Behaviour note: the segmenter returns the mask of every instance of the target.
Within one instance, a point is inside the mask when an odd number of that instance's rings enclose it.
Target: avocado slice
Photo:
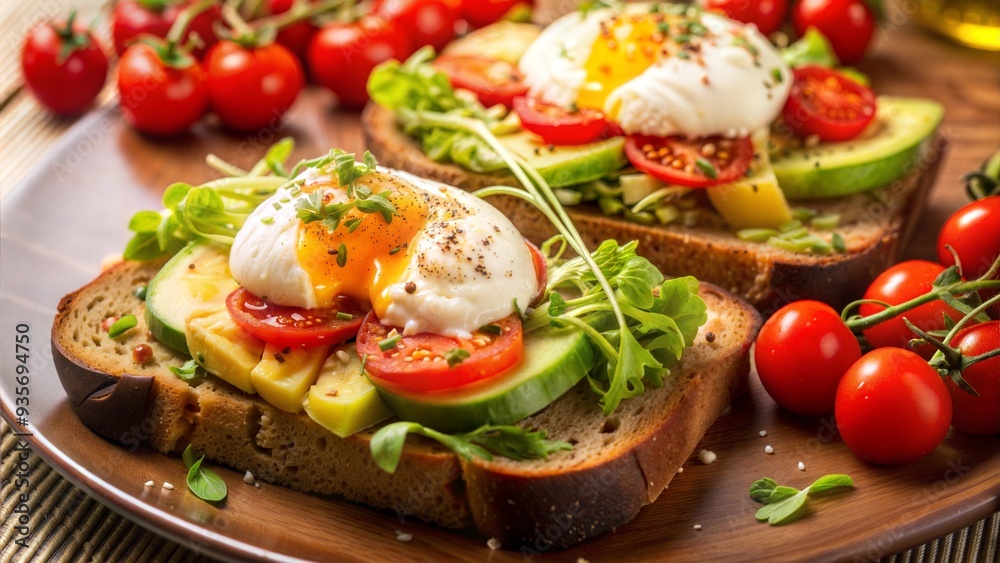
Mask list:
[[[229,255],[221,246],[206,242],[192,242],[171,258],[148,284],[146,294],[146,322],[149,330],[158,341],[178,351],[189,354],[185,332],[187,316],[195,310],[211,311],[227,309],[225,302],[228,295],[238,287],[230,273],[228,263]]]
[[[932,100],[881,96],[877,100],[877,114],[871,125],[857,138],[845,142],[823,143],[811,148],[784,149],[780,147],[771,154],[771,165],[780,186],[788,199],[832,198],[871,190],[895,181],[915,167],[943,117],[943,107]]]
[[[570,146],[548,146],[536,134],[522,130],[498,138],[505,147],[521,159],[529,166],[537,170],[551,187],[561,187],[579,184],[603,178],[625,166],[627,161],[624,151],[625,138],[620,136],[593,143]]]
[[[402,420],[413,421],[442,432],[460,432],[473,430],[485,424],[513,424],[544,408],[582,379],[594,365],[594,350],[584,332],[571,328],[561,329],[547,328],[524,336],[524,358],[518,366],[492,380],[450,392],[419,395],[402,394],[383,388],[377,379],[371,379],[384,403]]]

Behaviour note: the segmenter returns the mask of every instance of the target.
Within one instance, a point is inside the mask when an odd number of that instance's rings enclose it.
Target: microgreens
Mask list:
[[[374,194],[368,186],[356,185],[354,181],[377,170],[377,162],[370,152],[365,151],[362,163],[356,162],[354,153],[347,153],[339,149],[332,149],[328,155],[299,164],[292,170],[295,174],[306,168],[324,168],[330,165],[336,170],[339,185],[345,188],[349,200],[339,203],[323,204],[323,192],[316,191],[298,198],[295,203],[298,218],[305,223],[320,221],[331,233],[343,223],[349,232],[354,232],[361,224],[366,214],[379,213],[387,224],[391,222],[397,211],[388,197],[389,190]],[[342,247],[337,263],[343,267],[342,261],[346,261],[346,250]],[[348,215],[355,210],[364,214],[347,219]]]
[[[755,518],[760,521],[766,521],[772,525],[777,525],[792,522],[803,515],[808,496],[814,496],[826,493],[837,489],[853,487],[853,481],[849,476],[842,474],[832,474],[821,477],[809,486],[800,491],[792,487],[778,485],[772,478],[763,478],[756,481],[750,486],[749,493],[752,499],[765,505],[755,513]]]
[[[541,430],[532,431],[514,425],[485,425],[471,432],[458,434],[445,434],[423,426],[414,422],[397,422],[383,427],[372,436],[370,443],[370,449],[377,466],[388,473],[395,473],[402,456],[407,434],[417,434],[436,440],[464,459],[480,458],[491,461],[495,454],[515,460],[543,459],[558,451],[573,449],[567,442],[546,440],[547,434]]]
[[[193,359],[189,359],[181,367],[171,366],[169,367],[169,371],[176,375],[182,380],[187,381],[194,379],[197,373],[198,363]]]

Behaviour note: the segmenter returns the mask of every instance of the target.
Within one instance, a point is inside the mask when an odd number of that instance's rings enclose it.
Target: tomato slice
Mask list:
[[[495,377],[519,363],[523,355],[522,323],[515,313],[474,332],[471,340],[463,340],[427,333],[399,337],[402,329],[384,326],[372,310],[365,319],[357,338],[357,352],[366,357],[365,369],[377,384],[395,391],[425,393],[450,390]],[[448,358],[453,358],[450,366]]]
[[[845,141],[858,136],[874,118],[876,111],[876,97],[871,89],[827,68],[812,65],[794,69],[794,82],[782,114],[784,123],[797,135],[804,138],[814,134],[824,141]]]
[[[753,146],[749,137],[731,139],[718,136],[690,139],[675,136],[669,137],[657,137],[641,135],[631,135],[626,139],[625,150],[629,161],[638,169],[666,183],[696,188],[701,188],[733,182],[745,175],[753,160]]]
[[[499,104],[511,108],[516,97],[524,96],[529,89],[523,81],[523,76],[516,66],[506,61],[484,57],[460,55],[443,55],[434,60],[433,67],[447,75],[453,87],[472,91],[484,106],[489,107]]]
[[[339,296],[335,307],[320,309],[308,309],[276,305],[263,300],[240,287],[228,296],[226,302],[230,315],[237,324],[255,337],[270,343],[283,346],[312,346],[337,344],[356,337],[366,311],[353,299]]]
[[[535,297],[532,301],[532,305],[539,303],[545,294],[547,286],[547,261],[537,246],[525,238],[525,243],[532,255],[533,267],[536,275],[537,283],[537,288]]]
[[[608,128],[603,112],[587,108],[579,108],[573,111],[529,97],[519,97],[514,100],[513,108],[520,118],[523,128],[540,136],[545,143],[556,145],[576,145],[589,143],[601,137]]]

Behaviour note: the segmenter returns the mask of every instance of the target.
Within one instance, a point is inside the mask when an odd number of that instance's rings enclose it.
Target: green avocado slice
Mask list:
[[[401,394],[382,387],[377,379],[370,378],[384,403],[402,420],[413,421],[442,432],[461,432],[473,430],[485,424],[513,424],[541,410],[579,382],[593,366],[594,350],[586,335],[577,329],[545,329],[524,335],[524,358],[520,364],[493,380],[454,391],[419,395]]]
[[[872,190],[895,181],[914,168],[925,151],[943,117],[943,106],[933,101],[924,99],[881,96],[877,98],[877,113],[873,122],[862,135],[849,141],[833,143],[822,143],[812,148],[778,149],[771,154],[771,164],[780,186],[788,199],[832,198]]]

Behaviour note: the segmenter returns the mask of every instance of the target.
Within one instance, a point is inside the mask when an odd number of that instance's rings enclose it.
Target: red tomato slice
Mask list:
[[[254,336],[269,343],[284,346],[302,346],[306,347],[337,344],[356,336],[366,313],[355,300],[347,297],[337,297],[337,306],[326,309],[307,309],[277,305],[265,301],[240,287],[227,297],[227,307],[232,318],[241,327]],[[344,314],[350,315],[351,319],[343,318]]]
[[[825,141],[845,141],[858,136],[874,118],[876,111],[876,97],[872,90],[829,69],[817,66],[804,66],[794,70],[794,83],[782,114],[783,120],[794,133],[802,138],[814,135]]]
[[[509,62],[485,57],[457,55],[443,55],[434,60],[433,67],[447,75],[453,87],[472,91],[484,106],[489,107],[499,104],[511,108],[516,97],[524,96],[529,88],[523,81],[523,76],[516,66]]]
[[[547,261],[539,249],[531,242],[525,239],[525,243],[532,255],[533,267],[538,281],[535,299],[532,302],[532,306],[541,301],[545,293],[547,286]]]
[[[626,139],[625,150],[629,161],[638,169],[666,183],[696,188],[708,187],[732,182],[744,176],[753,161],[753,147],[749,137],[731,139],[718,136],[693,139],[678,137],[656,137],[641,135],[631,135]]]
[[[555,145],[576,145],[589,143],[601,137],[608,127],[603,113],[592,109],[582,108],[572,111],[528,97],[519,97],[514,100],[513,108],[520,118],[523,128],[541,137],[544,142]]]
[[[494,331],[477,330],[471,340],[463,340],[427,333],[399,337],[395,346],[391,346],[392,338],[388,335],[394,330],[399,334],[401,329],[384,326],[372,310],[366,318],[357,338],[357,352],[366,357],[365,368],[377,384],[396,391],[426,393],[450,390],[495,377],[519,363],[523,355],[522,323],[516,314],[487,325],[497,327]],[[467,353],[465,357],[449,364],[448,357],[456,358]]]

